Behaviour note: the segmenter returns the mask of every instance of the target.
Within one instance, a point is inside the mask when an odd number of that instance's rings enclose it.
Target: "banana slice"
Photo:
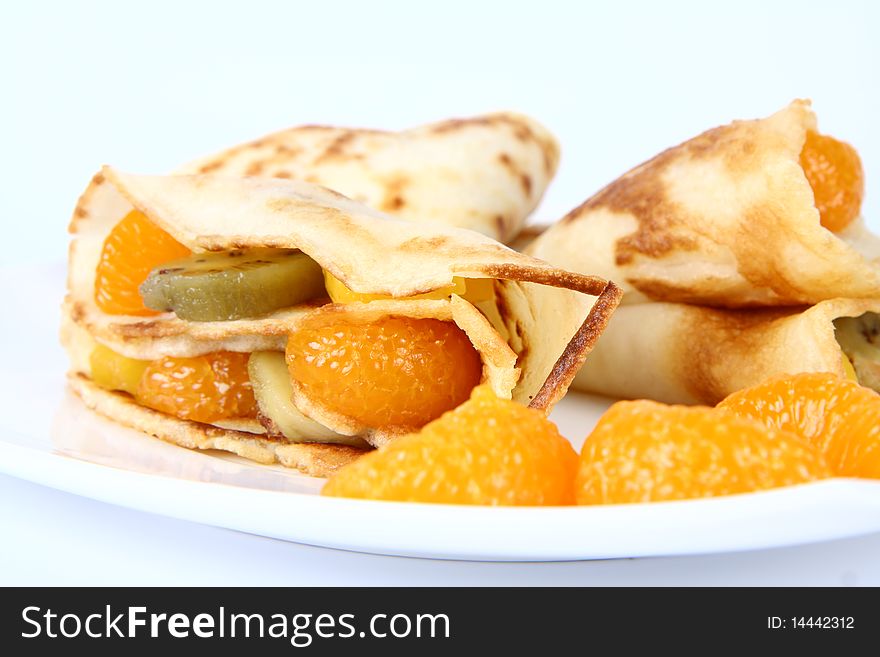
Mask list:
[[[301,413],[292,402],[293,391],[284,354],[280,352],[264,351],[251,353],[248,364],[248,370],[254,393],[260,412],[261,420],[270,435],[281,435],[293,442],[314,442],[343,444],[357,447],[368,448],[369,444],[357,437],[340,435],[310,419]]]
[[[326,295],[321,267],[313,260],[301,252],[294,250],[260,248],[255,249],[194,254],[185,258],[166,263],[152,271],[139,289],[146,306],[154,310],[172,311],[182,319],[193,321],[223,321],[258,316],[308,300]]]

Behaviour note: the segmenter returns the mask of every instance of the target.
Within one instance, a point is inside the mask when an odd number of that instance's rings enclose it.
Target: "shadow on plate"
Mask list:
[[[317,494],[324,480],[306,476],[280,466],[270,466],[255,464],[234,455],[216,451],[199,452],[170,444],[138,431],[121,426],[89,410],[69,389],[64,395],[53,418],[50,434],[54,448],[60,454],[83,461],[144,473],[197,481],[276,491]]]

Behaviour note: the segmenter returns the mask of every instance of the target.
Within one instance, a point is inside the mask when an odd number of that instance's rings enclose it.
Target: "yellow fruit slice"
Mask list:
[[[90,353],[90,364],[92,380],[101,387],[112,390],[121,390],[135,395],[144,372],[149,364],[149,361],[132,359],[119,354],[100,344]]]
[[[453,277],[453,284],[427,293],[405,297],[407,299],[443,300],[453,294],[461,296],[471,303],[483,302],[494,297],[493,279],[467,279],[460,277]],[[359,302],[367,303],[372,301],[389,300],[395,298],[389,295],[357,293],[351,290],[341,281],[325,270],[324,272],[325,288],[332,301],[339,304]]]

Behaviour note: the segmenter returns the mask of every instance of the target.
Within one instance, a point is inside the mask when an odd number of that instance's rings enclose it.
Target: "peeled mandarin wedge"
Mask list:
[[[551,422],[540,412],[497,397],[488,386],[478,386],[469,401],[426,426],[418,433],[403,436],[377,451],[368,454],[333,474],[321,494],[332,496],[384,500],[460,504],[503,505],[570,505],[575,500],[572,485],[577,464],[576,453]]]
[[[859,215],[864,192],[864,177],[861,161],[856,150],[848,144],[825,135],[821,135],[814,131],[808,131],[805,143],[800,154],[800,163],[814,193],[815,204],[820,214],[821,225],[834,233],[846,228]]]
[[[166,262],[189,255],[190,251],[141,213],[133,210],[114,226],[104,242],[96,271],[95,286],[95,301],[99,308],[107,314],[145,316],[154,315],[158,313],[146,307],[138,289],[153,269]]]
[[[806,373],[776,378],[757,386],[734,393],[720,403],[719,407],[741,416],[759,421],[769,428],[790,431],[817,446],[836,475],[872,478],[880,478],[880,395],[854,382],[826,373]]]
[[[286,357],[291,376],[310,399],[333,411],[375,428],[390,427],[418,428],[467,400],[473,388],[481,382],[482,361],[466,334],[455,323],[431,319],[415,319],[403,317],[387,317],[370,323],[357,323],[336,318],[302,326],[290,336],[286,351]]]
[[[615,403],[603,416],[583,446],[575,487],[578,505],[652,502],[709,497],[748,492],[802,483],[831,475],[818,449],[794,435],[766,428],[758,422],[706,407],[671,406],[645,400]]]
[[[255,417],[257,408],[247,369],[248,354],[229,352],[216,352],[200,356],[186,358],[166,357],[149,363],[142,376],[135,395],[136,399],[144,405],[180,418],[201,422],[213,422],[221,419]]]

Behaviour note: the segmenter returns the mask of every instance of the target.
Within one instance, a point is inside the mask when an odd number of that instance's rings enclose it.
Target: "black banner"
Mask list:
[[[388,654],[449,654],[449,650],[487,646],[521,655],[523,651],[588,653],[598,649],[629,652],[644,648],[646,641],[666,649],[692,648],[705,654],[719,649],[810,646],[839,649],[868,645],[880,638],[875,592],[868,589],[506,589],[234,589],[5,589],[0,607],[0,649],[5,654],[49,654],[67,647],[88,649],[90,655],[119,654],[128,644],[162,649],[163,654],[192,654],[193,649],[210,649],[213,654],[242,654],[242,650],[257,650],[254,654],[337,653],[374,648]]]

